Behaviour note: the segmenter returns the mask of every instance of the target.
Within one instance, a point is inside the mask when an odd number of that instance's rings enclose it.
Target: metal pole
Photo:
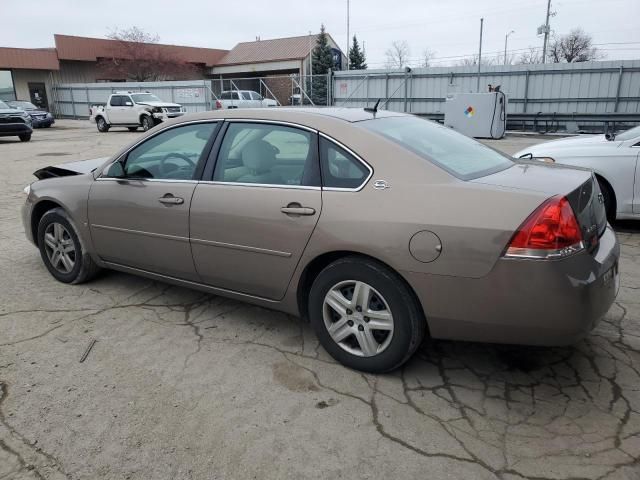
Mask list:
[[[505,35],[505,39],[504,56],[504,65],[507,65],[507,45],[509,34],[516,33],[512,30]]]
[[[550,8],[551,4],[551,0],[548,0],[547,8],[546,13],[545,29],[544,34],[544,39],[543,48],[542,61],[543,65],[546,61],[546,58],[547,46],[550,28],[549,27]]]
[[[477,83],[477,93],[481,92],[480,91],[480,78],[481,68],[482,48],[483,26],[483,18],[481,18],[480,21],[480,32],[479,47],[478,62]]]
[[[349,49],[350,43],[349,28],[350,20],[349,16],[350,12],[350,4],[349,0],[347,0],[347,45],[346,56],[347,54],[346,68],[347,72],[349,69]]]

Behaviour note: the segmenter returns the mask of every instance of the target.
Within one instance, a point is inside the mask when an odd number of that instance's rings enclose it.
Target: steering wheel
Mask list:
[[[169,158],[179,158],[186,161],[195,171],[196,163],[191,160],[187,155],[177,152],[172,152],[166,155],[160,162],[159,167],[159,173],[163,176],[167,175],[171,171],[175,170],[175,168],[167,171],[165,165]]]

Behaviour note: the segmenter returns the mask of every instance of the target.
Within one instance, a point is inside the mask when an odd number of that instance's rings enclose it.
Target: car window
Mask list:
[[[124,168],[126,177],[157,179],[188,180],[193,178],[197,164],[209,139],[215,128],[215,122],[189,125],[173,128],[152,137],[130,151],[127,157]]]
[[[259,93],[255,92],[251,92],[252,98],[255,100],[263,100],[263,98]]]
[[[123,105],[122,98],[122,96],[112,96],[110,102],[110,106],[119,106]]]
[[[230,99],[230,92],[222,92],[219,97],[219,99],[223,100],[227,100]]]
[[[353,156],[345,150],[334,143],[324,138],[320,138],[320,155],[323,187],[336,188],[345,188],[352,189],[359,188],[369,176],[370,170]]]
[[[241,92],[243,101],[244,100],[251,100],[251,96],[250,92]]]
[[[318,165],[315,145],[315,137],[309,131],[287,126],[266,124],[234,123],[229,125],[220,149],[213,180],[227,182],[294,186],[307,185],[318,185]]]
[[[237,100],[239,99],[238,92],[236,91],[232,92],[231,93],[231,97],[233,100]]]
[[[488,147],[477,141],[436,123],[428,120],[412,116],[400,116],[374,119],[360,122],[361,125],[371,131],[381,135],[443,169],[459,179],[468,180],[488,175],[508,168],[514,165],[513,159]]]

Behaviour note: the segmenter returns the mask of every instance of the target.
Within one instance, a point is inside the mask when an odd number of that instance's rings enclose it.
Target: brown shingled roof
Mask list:
[[[0,68],[27,69],[59,70],[59,64],[55,49],[36,49],[16,48],[0,47]]]
[[[114,40],[72,36],[55,34],[54,37],[59,59],[64,60],[95,61],[99,58],[110,58],[117,54],[121,54],[122,50],[118,48],[119,42]],[[208,67],[214,66],[228,52],[227,50],[191,47],[161,44],[157,44],[156,47],[163,50],[168,54],[185,62],[199,64],[203,64]]]
[[[239,43],[222,58],[217,64],[217,66],[267,62],[286,60],[297,60],[305,58],[316,43],[317,39],[317,35],[301,36]]]

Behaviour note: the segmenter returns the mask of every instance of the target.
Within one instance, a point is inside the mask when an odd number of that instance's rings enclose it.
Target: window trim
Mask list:
[[[357,192],[362,190],[368,183],[374,174],[374,170],[369,164],[350,148],[333,138],[319,131],[319,135],[328,141],[344,150],[351,155],[369,171],[369,174],[358,187],[351,188],[339,187],[325,187],[323,183],[322,190],[325,191],[350,192]],[[321,169],[322,167],[322,162],[320,161]],[[319,141],[317,145],[321,145]]]
[[[104,166],[97,175],[96,181],[133,181],[156,182],[182,182],[180,183],[191,182],[196,183],[200,181],[208,158],[215,141],[218,138],[224,119],[217,119],[195,120],[167,126],[159,130],[152,135],[146,136],[142,138],[116,157],[115,159]],[[207,124],[210,123],[217,124],[214,129],[202,152],[195,169],[193,179],[163,179],[141,178],[113,178],[104,176],[109,167],[117,162],[125,162],[129,153],[138,146],[147,141],[169,130],[193,124]]]
[[[222,143],[227,133],[228,126],[233,123],[258,123],[272,125],[277,125],[300,129],[310,132],[313,136],[319,133],[316,129],[307,126],[285,121],[244,118],[233,118],[224,120],[225,125],[220,128],[217,140],[209,155],[209,159],[205,168],[203,177],[199,182],[203,184],[252,187],[289,189],[308,190],[322,190],[322,186],[290,185],[247,183],[218,181],[213,179],[218,162]],[[317,150],[316,159],[318,166],[320,162],[317,137],[316,136],[315,145]],[[320,173],[320,184],[322,181],[320,170],[317,171]]]

